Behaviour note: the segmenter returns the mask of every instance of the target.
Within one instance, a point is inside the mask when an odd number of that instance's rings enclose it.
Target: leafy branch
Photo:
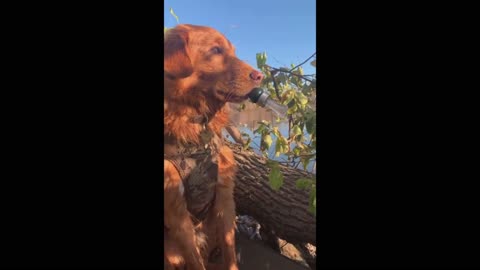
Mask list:
[[[274,126],[267,121],[261,121],[254,133],[261,136],[260,150],[265,154],[273,147],[277,159],[283,156],[287,157],[289,161],[271,161],[268,166],[271,168],[269,178],[271,187],[276,190],[282,186],[283,181],[283,177],[277,168],[278,164],[283,164],[297,168],[302,163],[304,171],[311,165],[315,166],[316,158],[316,113],[315,108],[311,102],[316,103],[316,74],[304,75],[302,66],[314,57],[315,53],[297,65],[292,65],[291,68],[281,67],[273,67],[267,64],[267,53],[257,53],[257,67],[266,75],[261,86],[269,91],[271,96],[276,96],[279,102],[288,106],[287,116],[288,118],[288,134],[285,136]],[[297,185],[299,188],[308,189],[310,192],[310,208],[315,214],[316,208],[316,195],[315,191],[316,179],[299,179]],[[309,64],[316,67],[316,59]]]
[[[314,81],[308,78],[304,75],[297,74],[292,72],[293,68],[292,70],[287,70],[284,68],[275,68],[267,65],[268,68],[275,71],[280,72],[291,74],[291,75],[296,76],[304,80],[309,82],[313,82]]]

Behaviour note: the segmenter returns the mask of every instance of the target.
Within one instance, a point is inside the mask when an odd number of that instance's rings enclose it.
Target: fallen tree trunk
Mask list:
[[[272,230],[276,236],[293,244],[299,244],[310,243],[316,246],[316,220],[313,214],[308,211],[308,201],[309,195],[307,191],[298,189],[295,185],[296,179],[307,177],[316,177],[305,171],[282,165],[280,165],[280,170],[284,177],[284,182],[281,188],[277,192],[270,187],[268,177],[270,169],[266,165],[267,159],[250,150],[243,150],[241,146],[233,143],[227,142],[229,146],[234,152],[238,168],[236,179],[236,185],[234,195],[238,214],[245,214],[253,217],[263,226]]]

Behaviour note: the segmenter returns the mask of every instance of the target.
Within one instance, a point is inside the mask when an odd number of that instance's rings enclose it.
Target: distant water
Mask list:
[[[260,140],[261,138],[259,134],[254,134],[253,131],[259,126],[258,122],[262,120],[266,120],[275,127],[277,127],[283,136],[288,137],[288,121],[284,120],[277,123],[275,114],[263,108],[251,103],[246,102],[246,110],[238,113],[238,104],[231,104],[231,110],[230,117],[233,123],[236,124],[240,131],[249,135],[252,139],[250,145],[256,153],[260,153]],[[275,155],[275,149],[276,137],[272,136],[273,141],[268,153],[270,159],[282,161],[287,161],[287,156],[281,155],[277,158]],[[314,164],[313,160],[307,167],[307,171],[312,171]],[[303,169],[303,165],[301,163],[297,168]],[[226,136],[230,141],[234,142],[230,136]],[[224,134],[228,134],[225,131]]]

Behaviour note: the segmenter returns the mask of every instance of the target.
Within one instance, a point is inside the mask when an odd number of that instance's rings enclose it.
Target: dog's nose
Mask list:
[[[261,82],[259,81],[263,80],[263,73],[256,70],[255,70],[250,73],[250,78],[257,82]]]

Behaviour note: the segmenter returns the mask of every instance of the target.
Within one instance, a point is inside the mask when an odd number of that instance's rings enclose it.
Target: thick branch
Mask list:
[[[284,177],[284,182],[280,190],[276,191],[270,188],[268,177],[270,169],[266,165],[267,159],[258,155],[250,150],[242,150],[241,146],[226,142],[234,152],[235,157],[238,167],[236,179],[236,185],[234,195],[238,213],[252,216],[259,222],[274,230],[275,234],[279,237],[293,244],[310,243],[316,245],[316,220],[313,214],[308,211],[309,200],[309,195],[307,191],[298,189],[295,185],[296,180],[300,178],[313,178],[316,176],[305,171],[296,169],[282,165],[280,165],[280,170]]]

